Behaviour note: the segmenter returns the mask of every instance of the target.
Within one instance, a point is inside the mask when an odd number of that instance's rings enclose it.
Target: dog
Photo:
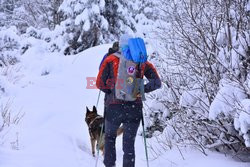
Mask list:
[[[86,111],[85,122],[87,123],[90,137],[92,152],[93,157],[95,157],[95,148],[100,148],[98,149],[102,151],[102,155],[104,155],[104,147],[105,139],[104,122],[104,117],[103,117],[100,115],[98,115],[97,110],[95,106],[93,106],[93,110],[91,112],[86,106]],[[117,132],[117,136],[121,135],[123,132],[123,128],[122,126],[118,128]]]

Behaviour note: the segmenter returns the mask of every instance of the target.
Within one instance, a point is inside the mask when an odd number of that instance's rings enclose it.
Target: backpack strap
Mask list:
[[[119,58],[121,58],[122,55],[120,54],[122,53],[116,52],[114,53],[113,54],[113,55]]]

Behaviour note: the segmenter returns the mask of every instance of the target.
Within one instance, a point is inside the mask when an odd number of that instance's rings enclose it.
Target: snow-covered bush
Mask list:
[[[156,60],[164,85],[163,89],[168,95],[163,96],[151,95],[148,97],[154,100],[157,96],[159,101],[164,104],[165,108],[159,113],[163,112],[171,113],[166,117],[162,117],[157,114],[148,117],[154,120],[159,119],[163,122],[162,127],[170,130],[166,130],[162,133],[168,133],[171,139],[171,143],[182,143],[197,146],[203,153],[205,148],[215,149],[219,151],[231,150],[229,151],[237,152],[247,147],[249,138],[247,109],[242,110],[242,106],[247,107],[244,100],[249,99],[250,95],[249,88],[249,46],[250,42],[249,38],[250,32],[247,23],[249,19],[249,1],[220,1],[216,0],[206,1],[180,0],[182,1],[161,1],[160,7],[163,21],[161,29],[158,34],[163,46],[159,51],[160,55]],[[170,139],[165,139],[167,143]],[[239,130],[240,134],[236,131]]]
[[[18,148],[19,144],[18,137],[18,133],[14,134],[16,132],[12,131],[11,131],[21,120],[24,115],[24,113],[22,113],[14,114],[14,113],[11,109],[11,104],[13,104],[9,101],[5,103],[6,104],[1,103],[0,110],[0,146],[3,146],[10,147],[13,149],[20,149]],[[6,141],[10,141],[9,143]]]
[[[0,21],[1,19],[0,27],[4,26],[5,27],[16,26],[21,33],[25,33],[27,28],[31,26],[39,29],[41,28],[45,28],[54,29],[56,25],[60,24],[62,18],[58,9],[63,0],[15,0],[11,1],[7,0],[4,0],[0,1]]]
[[[0,29],[0,67],[11,65],[17,64],[18,60],[16,56],[16,55],[20,46],[20,38],[17,33],[17,29],[15,27],[11,27],[8,29]]]
[[[241,106],[242,106],[241,110],[237,110],[238,116],[235,117],[234,121],[234,125],[236,129],[237,130],[238,130],[243,137],[245,141],[245,145],[248,147],[250,147],[250,99],[246,99],[241,101]]]

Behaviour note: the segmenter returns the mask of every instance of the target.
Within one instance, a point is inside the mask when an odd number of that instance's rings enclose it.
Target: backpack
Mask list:
[[[139,93],[143,101],[144,99],[145,101],[143,76],[139,76],[141,75],[141,65],[147,61],[147,54],[145,44],[142,38],[132,38],[128,40],[128,45],[122,48],[121,49],[121,54],[117,53],[113,54],[119,58],[119,65],[118,69],[117,80],[115,86],[115,94],[116,98],[121,100],[128,101],[135,101],[137,98],[137,96]]]

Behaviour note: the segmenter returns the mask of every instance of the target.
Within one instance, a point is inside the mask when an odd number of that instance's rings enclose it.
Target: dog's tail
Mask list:
[[[119,127],[117,131],[117,136],[118,136],[122,134],[124,130],[123,125]]]

